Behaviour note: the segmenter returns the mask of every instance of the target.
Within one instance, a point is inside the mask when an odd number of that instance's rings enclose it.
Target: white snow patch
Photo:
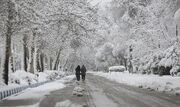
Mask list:
[[[180,77],[165,76],[149,75],[136,74],[132,74],[120,72],[105,73],[101,72],[95,72],[92,74],[104,77],[110,80],[129,85],[145,88],[153,89],[158,91],[162,91],[175,93],[180,92]]]
[[[65,86],[65,84],[63,83],[70,81],[75,77],[73,76],[67,76],[69,77],[65,77],[59,80],[49,83],[42,85],[38,87],[33,88],[29,88],[18,94],[13,96],[8,97],[7,99],[11,100],[20,99],[40,99],[44,96],[48,94],[52,91],[64,88]]]
[[[74,91],[81,92],[85,90],[84,88],[80,87],[76,87],[75,86]]]
[[[14,107],[39,107],[39,103],[35,103],[37,104],[29,105],[17,106]]]
[[[51,80],[58,79],[56,78],[61,78],[65,76],[65,72],[61,71],[50,71],[50,70],[48,71],[40,72],[36,74],[34,74],[20,70],[19,70],[15,71],[16,72],[10,74],[10,79],[9,84],[8,86],[4,85],[1,85],[0,83],[0,91],[6,90],[10,89],[15,88],[26,85],[33,84],[46,81]]]
[[[39,82],[46,81],[48,77],[48,74],[41,72],[39,73],[38,74],[38,80]]]
[[[16,71],[15,72],[10,74],[10,84],[18,84],[25,85],[32,84],[37,82],[36,76],[34,74],[20,70]]]
[[[69,100],[64,100],[66,101],[56,103],[55,107],[84,107],[78,104],[74,104]]]
[[[80,97],[81,96],[83,96],[83,91],[85,91],[85,89],[79,86],[75,87],[73,91],[73,95],[76,95]]]

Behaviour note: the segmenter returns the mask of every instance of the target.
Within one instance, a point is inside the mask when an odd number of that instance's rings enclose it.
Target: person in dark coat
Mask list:
[[[76,72],[75,74],[76,76],[78,82],[80,79],[80,72],[81,68],[80,70],[80,65],[78,65],[75,70]]]
[[[85,80],[86,72],[86,68],[83,64],[81,68],[81,74],[83,82]]]

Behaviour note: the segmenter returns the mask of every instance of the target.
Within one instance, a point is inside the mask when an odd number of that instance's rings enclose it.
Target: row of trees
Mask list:
[[[178,26],[179,16],[178,8],[179,2],[178,0],[112,0],[101,13],[105,13],[101,15],[106,16],[109,28],[108,26],[105,30],[100,31],[103,36],[97,43],[97,52],[96,57],[97,67],[104,69],[107,69],[107,66],[116,65],[124,65],[131,72],[148,72],[157,67],[159,69],[162,65],[166,70],[167,66],[171,68],[179,66],[180,51],[179,46],[180,41],[179,40],[179,36],[178,32],[179,30]],[[162,61],[160,60],[165,60],[166,57],[166,61]],[[167,51],[171,49],[173,51]],[[173,54],[167,57],[171,53]],[[162,62],[167,62],[163,64]]]
[[[65,69],[69,71],[73,71],[77,64],[86,64],[87,67],[92,69],[105,70],[110,66],[115,65],[123,65],[131,72],[137,71],[142,72],[147,72],[164,67],[163,69],[174,69],[178,67],[180,55],[179,43],[179,36],[178,32],[180,28],[178,24],[179,19],[178,0],[113,0],[103,8],[91,5],[88,0],[30,0],[26,1],[22,0],[0,0],[0,69],[4,83],[8,85],[9,73],[20,69],[30,73],[42,72],[45,70],[52,70]]]
[[[86,0],[30,0],[26,1],[22,0],[1,0],[0,3],[0,39],[2,41],[0,44],[0,61],[3,78],[5,84],[8,84],[9,77],[9,73],[20,69],[30,73],[42,72],[46,69],[51,70],[57,70],[60,68],[66,68],[69,70],[73,68],[79,62],[73,62],[78,59],[75,57],[79,54],[78,49],[82,47],[85,43],[83,40],[91,41],[92,37],[91,35],[96,32],[95,28],[97,24],[97,11],[96,7],[92,7]],[[87,42],[86,45],[90,45]]]

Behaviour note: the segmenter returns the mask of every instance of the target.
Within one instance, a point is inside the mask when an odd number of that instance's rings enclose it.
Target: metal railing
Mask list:
[[[32,88],[37,87],[44,84],[55,81],[56,80],[62,79],[64,77],[69,75],[67,74],[68,75],[64,75],[59,77],[55,79],[48,80],[46,81],[33,84],[29,85],[16,87],[11,89],[3,90],[2,92],[0,89],[0,101],[5,98],[18,93],[28,88]]]

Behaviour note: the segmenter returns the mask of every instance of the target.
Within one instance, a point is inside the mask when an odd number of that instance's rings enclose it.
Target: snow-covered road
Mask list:
[[[119,106],[117,107],[179,107],[180,103],[180,97],[172,95],[168,95],[166,94],[153,91],[149,91],[144,89],[139,89],[139,88],[126,85],[118,83],[111,81],[108,80],[103,77],[89,75],[88,77],[89,83],[95,85],[92,87],[95,87],[102,90],[96,90],[96,91],[104,93],[113,103]],[[102,103],[106,103],[107,102],[102,99]],[[91,92],[94,93],[95,90]],[[100,107],[102,106],[97,106]],[[109,106],[112,107],[114,106]],[[116,107],[115,105],[114,107]]]
[[[67,83],[65,88],[54,91],[44,96],[39,102],[33,101],[35,99],[28,99],[20,102],[16,101],[18,99],[14,99],[14,101],[10,102],[15,104],[8,104],[0,102],[0,107],[179,107],[180,103],[180,98],[179,96],[164,94],[166,93],[161,93],[153,91],[149,91],[144,89],[139,89],[139,88],[126,85],[114,82],[104,78],[104,77],[97,76],[90,74],[87,75],[87,80],[84,82],[80,82],[80,86],[85,89],[85,90],[82,97],[76,97],[78,96],[72,94],[74,87],[78,85],[76,83],[74,80],[70,82]],[[24,102],[29,102],[27,101],[32,102],[28,104],[24,106]],[[19,106],[21,105],[21,102],[23,106]]]

